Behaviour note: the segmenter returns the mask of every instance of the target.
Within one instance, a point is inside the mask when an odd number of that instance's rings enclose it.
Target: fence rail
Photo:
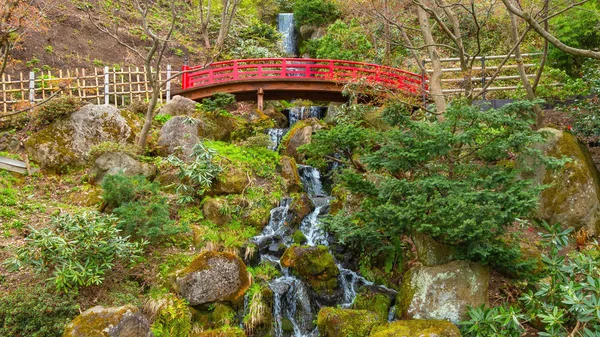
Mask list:
[[[73,95],[95,104],[109,104],[117,106],[125,106],[136,100],[149,100],[151,93],[151,87],[148,80],[145,67],[106,67],[89,69],[80,68],[72,70],[47,71],[13,74],[3,74],[0,84],[0,113],[4,114],[12,112],[45,100],[61,88],[65,93]],[[160,103],[170,100],[173,93],[180,90],[180,78],[176,77],[161,87]],[[167,81],[172,75],[171,65],[167,65],[164,69],[160,70],[159,75],[160,81]]]

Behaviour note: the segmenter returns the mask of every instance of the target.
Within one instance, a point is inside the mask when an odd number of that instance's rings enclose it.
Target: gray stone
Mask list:
[[[85,164],[91,148],[96,145],[105,142],[125,143],[133,138],[132,130],[125,119],[120,115],[119,110],[112,106],[105,105],[99,106],[90,104],[83,107],[65,120],[59,120],[29,138],[26,143],[27,152],[42,168],[56,171],[60,171],[66,168]]]
[[[87,310],[75,318],[65,329],[63,337],[93,337],[97,336],[116,337],[150,337],[154,336],[150,329],[150,325],[147,319],[140,313],[138,308],[132,306],[116,307],[107,307],[97,306]]]
[[[299,30],[300,30],[300,34],[303,39],[309,39],[312,35],[313,33],[316,29],[316,27],[311,25],[302,25]]]
[[[159,114],[168,114],[174,116],[187,115],[191,115],[195,112],[196,106],[196,102],[190,99],[178,95],[173,97],[171,101],[159,109]]]
[[[97,158],[91,170],[91,173],[97,183],[100,183],[106,175],[113,175],[121,172],[127,176],[143,175],[151,179],[156,176],[157,171],[155,166],[147,163],[143,163],[133,158],[128,154],[120,152],[107,152]]]
[[[193,148],[200,140],[200,136],[203,134],[204,122],[200,120],[184,116],[177,116],[166,122],[161,128],[158,143],[161,155],[168,155],[177,153],[182,155],[184,159],[190,156],[193,152]]]
[[[455,252],[453,248],[447,245],[441,244],[437,242],[427,235],[417,233],[412,236],[412,240],[415,246],[418,256],[418,261],[420,262],[425,266],[434,266],[447,263],[453,260],[453,256]]]
[[[192,305],[197,305],[206,303],[226,301],[231,302],[236,302],[241,298],[250,285],[250,276],[246,270],[246,266],[238,256],[231,254],[211,251],[202,254],[195,259],[187,268],[177,273],[175,281],[175,287],[179,294],[187,300]]]
[[[326,27],[319,27],[315,29],[311,35],[311,39],[315,40],[323,37],[326,35],[327,31]]]
[[[422,319],[449,320],[456,323],[466,318],[468,306],[477,307],[487,302],[487,294],[490,276],[489,268],[468,261],[454,261],[443,265],[431,267],[416,267],[410,270],[405,274],[402,286],[397,298],[397,316],[403,319]]]

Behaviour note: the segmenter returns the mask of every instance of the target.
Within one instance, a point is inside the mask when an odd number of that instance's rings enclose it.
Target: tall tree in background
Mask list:
[[[220,14],[218,34],[213,44],[211,37],[211,25],[215,25],[216,21],[213,14],[218,10],[212,0],[192,0],[192,10],[194,10],[196,18],[198,19],[199,31],[204,41],[205,48],[217,52],[221,51],[232,26],[235,22],[237,12],[242,1],[240,0],[221,0],[221,12]]]

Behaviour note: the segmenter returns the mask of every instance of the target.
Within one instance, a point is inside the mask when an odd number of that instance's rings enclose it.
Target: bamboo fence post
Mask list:
[[[109,67],[107,66],[105,66],[104,71],[104,104],[107,105],[109,104]]]
[[[95,84],[96,86],[95,91],[96,101],[97,105],[100,105],[100,88],[99,84],[98,77],[99,76],[97,67],[94,67],[94,74]]]

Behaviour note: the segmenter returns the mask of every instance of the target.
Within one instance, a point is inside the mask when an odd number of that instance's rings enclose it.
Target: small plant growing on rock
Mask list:
[[[65,96],[54,99],[43,105],[38,109],[37,114],[37,128],[42,127],[51,123],[56,120],[64,118],[75,112],[85,104],[77,98],[73,96]]]
[[[31,233],[26,239],[26,245],[16,249],[16,256],[4,263],[14,270],[29,266],[39,273],[47,273],[52,276],[48,279],[54,282],[57,290],[66,292],[91,285],[98,285],[102,283],[106,273],[119,261],[128,262],[137,258],[141,253],[146,242],[130,242],[127,237],[120,236],[119,230],[114,226],[118,218],[101,215],[95,212],[86,212],[77,215],[63,214],[51,219],[55,228],[46,228],[39,230],[30,227]]]

